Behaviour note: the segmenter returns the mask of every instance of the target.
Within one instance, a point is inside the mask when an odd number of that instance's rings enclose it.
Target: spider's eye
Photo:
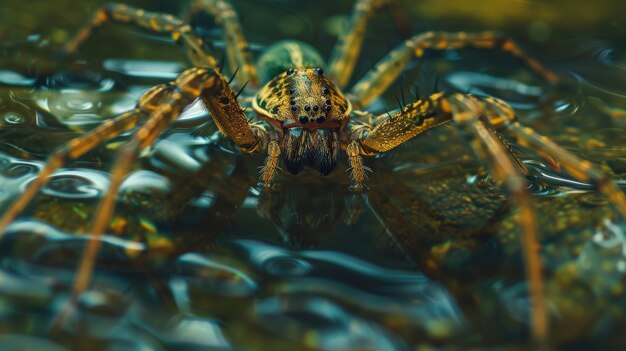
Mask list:
[[[324,72],[322,68],[317,68],[316,71],[319,76],[323,76]]]
[[[294,69],[292,68],[291,68],[287,70],[287,74],[290,75],[294,73]]]
[[[305,116],[300,116],[299,118],[299,122],[302,124],[306,124],[308,122],[308,118]]]

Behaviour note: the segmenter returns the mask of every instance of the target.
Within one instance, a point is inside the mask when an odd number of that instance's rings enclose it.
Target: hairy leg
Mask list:
[[[363,41],[369,20],[385,6],[391,10],[395,22],[402,27],[408,28],[408,23],[397,0],[357,0],[347,26],[347,30],[343,32],[335,46],[329,60],[329,75],[338,86],[342,87],[347,85],[353,72],[362,47]]]
[[[109,3],[97,11],[89,23],[82,28],[66,46],[65,50],[69,53],[75,53],[79,48],[92,34],[94,30],[109,22],[130,24],[159,33],[167,33],[178,43],[183,47],[188,58],[194,66],[214,69],[218,71],[218,63],[205,44],[199,37],[194,34],[191,27],[178,18],[168,14],[150,12],[125,5],[116,3]]]
[[[4,233],[6,228],[23,210],[37,193],[42,186],[45,185],[54,171],[60,168],[69,161],[76,159],[88,152],[104,141],[133,128],[139,123],[144,121],[150,111],[154,110],[163,96],[169,92],[171,86],[165,85],[159,85],[145,92],[139,99],[135,109],[122,114],[115,118],[108,120],[85,135],[72,139],[66,144],[56,149],[48,158],[47,162],[39,173],[29,184],[27,188],[9,207],[0,218],[0,238]]]
[[[538,239],[536,218],[532,205],[532,198],[527,189],[528,185],[519,161],[511,154],[501,140],[484,120],[488,118],[497,119],[503,117],[492,109],[486,108],[486,105],[475,97],[455,93],[450,100],[450,104],[454,122],[458,129],[465,138],[477,157],[489,167],[495,178],[501,181],[513,198],[520,211],[518,219],[522,234],[520,238],[526,273],[529,284],[529,295],[532,300],[530,311],[530,323],[533,340],[539,348],[546,345],[549,333],[549,318],[545,298],[544,278],[542,268],[542,262],[537,250],[538,244]]]
[[[206,12],[215,18],[216,22],[221,25],[224,31],[224,36],[227,58],[231,72],[238,72],[234,79],[238,85],[242,86],[247,83],[252,87],[259,87],[259,81],[254,63],[238,17],[230,2],[225,0],[193,0],[183,18],[190,18],[199,12]]]
[[[411,60],[421,58],[426,50],[440,50],[474,48],[479,49],[500,50],[517,58],[549,83],[554,84],[558,82],[558,77],[554,73],[547,69],[536,59],[525,52],[509,38],[494,32],[469,33],[461,32],[452,33],[442,32],[427,32],[412,37],[393,50],[373,68],[358,82],[354,86],[351,91],[353,105],[357,108],[370,104],[374,99],[382,94],[393,83],[404,68]]]

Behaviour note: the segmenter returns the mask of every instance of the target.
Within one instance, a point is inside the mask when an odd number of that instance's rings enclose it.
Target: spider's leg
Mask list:
[[[254,152],[260,143],[235,97],[235,93],[226,81],[222,75],[213,70],[192,68],[185,71],[169,86],[171,90],[148,116],[147,120],[119,150],[116,157],[112,168],[109,189],[99,203],[94,220],[90,229],[91,238],[79,265],[77,274],[72,291],[72,297],[69,302],[69,310],[65,309],[58,315],[53,324],[56,328],[64,322],[67,312],[71,311],[81,293],[86,289],[91,278],[97,253],[101,244],[100,239],[107,227],[115,209],[115,201],[120,185],[130,170],[133,162],[142,150],[150,146],[164,129],[168,127],[178,116],[183,109],[199,97],[203,99],[220,130],[228,131],[228,135],[245,151]],[[253,139],[249,143],[246,138],[247,134]]]
[[[244,153],[256,153],[265,149],[268,145],[268,135],[262,126],[250,124],[249,120],[242,107],[237,100],[237,94],[220,73],[212,70],[196,69],[191,68],[187,71],[197,71],[196,75],[206,75],[206,84],[203,88],[203,92],[197,92],[210,113],[214,122],[222,134],[235,142]],[[192,75],[191,79],[196,79]]]
[[[148,119],[118,151],[110,175],[110,183],[106,193],[97,206],[96,214],[89,231],[91,237],[80,261],[73,285],[71,298],[65,307],[61,310],[52,323],[52,328],[56,329],[64,324],[69,312],[73,310],[79,297],[86,289],[92,276],[95,259],[101,245],[101,238],[111,219],[115,208],[115,200],[120,186],[126,175],[130,172],[132,164],[141,151],[152,144],[160,133],[164,129],[175,119],[185,106],[194,100],[178,89],[166,98],[159,107],[150,113]]]
[[[544,79],[551,84],[556,84],[559,80],[556,74],[547,69],[536,59],[528,54],[509,38],[495,32],[468,33],[462,32],[428,32],[412,37],[393,50],[373,68],[358,82],[354,86],[351,91],[353,107],[358,108],[368,105],[377,97],[381,95],[398,76],[409,62],[413,59],[420,59],[424,54],[425,50],[440,50],[469,48],[499,50],[509,54],[518,59]]]
[[[448,104],[443,93],[437,93],[407,105],[401,109],[372,118],[378,123],[372,128],[365,124],[348,124],[349,132],[351,141],[345,146],[351,170],[352,189],[356,191],[362,191],[366,189],[365,182],[367,178],[365,171],[368,169],[362,165],[361,156],[373,156],[390,150],[423,133],[432,128],[451,121],[452,119]]]
[[[408,22],[397,0],[357,0],[354,5],[352,14],[347,25],[347,30],[343,31],[334,48],[329,60],[329,75],[338,86],[342,87],[347,85],[354,70],[359,55],[361,50],[363,41],[369,20],[373,15],[378,13],[383,6],[387,6],[392,13],[395,22],[404,27],[408,27]]]
[[[576,179],[583,182],[589,182],[597,186],[598,190],[607,197],[610,202],[614,205],[619,212],[622,218],[626,219],[626,196],[623,192],[608,175],[588,161],[584,160],[573,154],[546,137],[539,134],[530,128],[519,123],[512,112],[510,106],[498,99],[494,98],[484,98],[491,108],[506,111],[506,113],[501,113],[498,118],[490,119],[490,124],[497,128],[503,128],[511,134],[519,144],[531,148],[550,162],[558,162],[562,167],[566,171]]]
[[[53,172],[61,167],[69,161],[76,159],[88,152],[105,140],[112,138],[122,133],[135,127],[137,123],[144,119],[147,111],[154,108],[154,103],[169,87],[165,85],[159,85],[145,92],[139,100],[136,109],[124,113],[113,119],[108,120],[85,135],[72,139],[66,144],[56,149],[48,158],[46,163],[37,175],[29,184],[25,191],[18,197],[13,202],[0,218],[0,237],[2,236],[6,228],[23,210],[37,193],[40,188],[46,184]]]
[[[57,149],[49,156],[45,165],[36,176],[28,185],[26,189],[9,207],[0,219],[0,238],[4,232],[6,228],[22,211],[37,193],[40,188],[47,183],[51,174],[69,161],[77,158],[92,149],[104,140],[111,138],[133,127],[140,116],[140,111],[136,110],[124,113],[116,118],[104,123],[86,135],[73,139],[67,144]]]
[[[190,5],[186,15],[182,18],[192,18],[197,12],[206,12],[215,18],[216,22],[222,26],[224,33],[224,38],[226,46],[226,54],[231,72],[238,72],[235,78],[238,85],[242,86],[247,83],[252,87],[258,87],[259,81],[252,57],[238,17],[230,2],[225,0],[193,0]]]
[[[468,142],[478,159],[486,163],[491,170],[495,178],[502,180],[504,185],[513,197],[520,210],[519,223],[522,234],[520,238],[526,272],[529,283],[529,295],[533,301],[530,307],[530,321],[533,340],[538,346],[546,345],[549,332],[549,318],[546,306],[542,267],[541,259],[537,250],[538,244],[537,226],[535,214],[532,207],[532,200],[527,188],[527,182],[522,169],[519,167],[520,163],[508,150],[501,140],[481,117],[485,117],[492,120],[497,120],[506,116],[484,104],[476,98],[468,95],[454,94],[449,100],[454,122],[458,129]]]
[[[89,23],[84,26],[65,47],[66,52],[73,53],[89,38],[95,29],[108,22],[132,24],[159,33],[168,33],[178,43],[183,46],[188,57],[194,66],[210,68],[218,70],[218,63],[205,44],[199,37],[194,34],[191,27],[178,18],[168,14],[150,12],[116,3],[109,3],[98,10]]]
[[[388,151],[433,128],[446,123],[454,122],[462,133],[467,137],[470,145],[480,159],[485,161],[499,179],[503,179],[508,189],[515,198],[521,209],[520,223],[523,229],[522,243],[525,250],[524,255],[530,283],[530,293],[534,302],[531,312],[532,318],[533,338],[542,344],[547,338],[548,321],[544,298],[540,259],[536,251],[530,249],[536,247],[536,229],[535,218],[531,205],[530,196],[526,190],[526,182],[519,164],[501,141],[479,117],[486,113],[484,106],[475,97],[459,94],[447,96],[442,93],[437,93],[407,105],[400,110],[392,112],[387,119],[382,116],[377,117],[381,122],[361,139],[357,133],[347,150],[352,167],[354,167],[351,157],[369,156]],[[355,183],[355,188],[363,188],[362,184]],[[359,158],[355,163],[361,162]]]

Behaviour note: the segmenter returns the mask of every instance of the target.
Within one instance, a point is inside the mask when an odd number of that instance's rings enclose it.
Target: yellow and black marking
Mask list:
[[[221,74],[215,71],[210,71],[206,70],[203,74],[207,76],[203,92],[200,96],[211,115],[216,125],[222,134],[230,138],[245,152],[256,152],[260,151],[259,139],[254,132],[252,127],[242,107],[237,100],[237,94]]]
[[[521,61],[549,83],[554,84],[558,82],[558,78],[554,73],[547,69],[534,58],[523,51],[509,38],[495,32],[468,33],[462,32],[428,32],[414,36],[409,39],[388,54],[352,88],[351,93],[354,98],[352,102],[357,107],[366,106],[387,89],[411,60],[421,58],[427,50],[441,50],[470,48],[499,50],[509,53]]]
[[[168,14],[150,12],[125,5],[116,3],[109,3],[98,10],[90,22],[86,24],[66,46],[65,50],[69,53],[75,53],[81,45],[90,37],[95,29],[108,22],[122,23],[135,25],[155,32],[170,34],[172,38],[184,48],[185,52],[192,64],[198,67],[202,67],[218,69],[218,64],[214,57],[208,50],[208,48],[202,40],[193,33],[191,27],[178,18]]]
[[[428,130],[444,123],[450,122],[452,117],[446,100],[446,96],[442,93],[436,93],[403,107],[402,109],[390,113],[386,120],[384,114],[376,118],[385,120],[379,124],[368,133],[366,138],[361,141],[361,145],[365,147],[363,154],[379,153],[388,151],[423,133]]]
[[[260,114],[268,118],[270,122],[280,129],[289,126],[303,126],[310,129],[316,129],[321,125],[330,122],[339,127],[348,117],[351,111],[351,105],[339,89],[326,78],[321,68],[307,69],[289,69],[280,74],[266,84],[258,93],[253,105],[255,110]]]

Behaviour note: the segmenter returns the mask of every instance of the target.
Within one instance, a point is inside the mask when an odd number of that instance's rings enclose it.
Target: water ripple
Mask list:
[[[455,333],[463,328],[464,322],[459,310],[452,298],[443,287],[430,281],[423,275],[416,272],[396,271],[377,266],[354,257],[338,252],[310,250],[295,252],[268,244],[250,240],[239,240],[233,243],[237,249],[242,250],[248,262],[263,273],[279,280],[277,289],[282,295],[287,296],[316,293],[374,312],[385,314],[402,315],[414,324],[423,326],[428,332],[445,325],[446,332]]]
[[[271,297],[260,301],[255,307],[255,313],[260,320],[260,326],[281,337],[303,342],[307,347],[326,350],[372,350],[381,351],[407,349],[406,345],[402,344],[381,328],[369,321],[360,318],[356,318],[338,305],[327,299],[317,297],[299,296],[290,296],[286,297]]]
[[[50,178],[48,182],[41,190],[42,193],[52,196],[71,199],[82,199],[99,198],[108,188],[109,182],[107,173],[84,169],[76,169],[74,170],[62,170],[54,173]]]
[[[182,255],[177,261],[178,270],[182,276],[188,277],[190,283],[199,284],[206,288],[211,292],[231,296],[244,296],[253,294],[258,289],[258,285],[253,278],[244,272],[227,264],[219,262],[215,259],[205,257],[194,253]]]
[[[8,335],[0,335],[0,343],[2,346],[3,351],[36,350],[59,351],[65,351],[69,350],[62,346],[49,340],[32,336],[6,334]]]

